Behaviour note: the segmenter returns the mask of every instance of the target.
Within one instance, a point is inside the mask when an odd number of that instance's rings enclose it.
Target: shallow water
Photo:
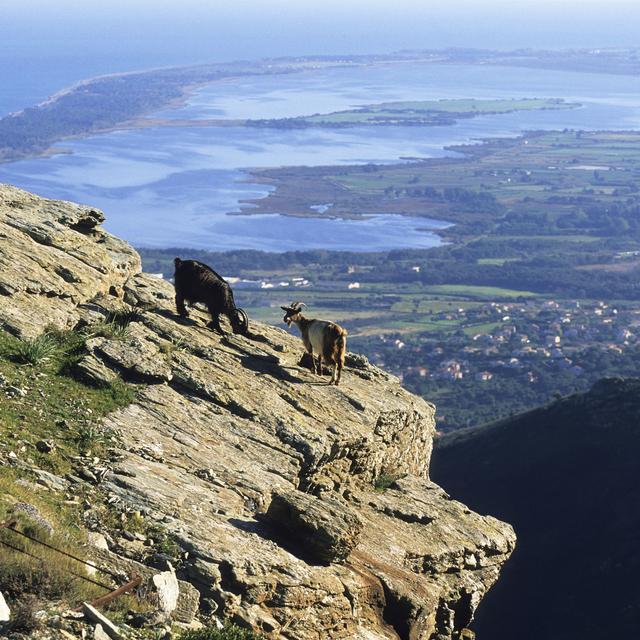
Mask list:
[[[452,126],[285,130],[237,127],[162,127],[109,133],[63,144],[71,153],[0,165],[0,179],[50,197],[84,202],[105,209],[108,229],[139,246],[209,248],[213,250],[248,248],[276,251],[310,248],[361,250],[435,246],[439,237],[421,229],[438,225],[423,219],[381,215],[358,221],[292,218],[276,215],[230,216],[225,214],[244,210],[241,201],[266,195],[270,188],[248,182],[247,168],[259,167],[397,162],[401,158],[443,156],[447,146],[472,142],[488,137],[513,136],[529,129],[640,129],[640,92],[634,91],[635,80],[621,76],[479,66],[406,64],[330,69],[309,73],[228,80],[198,90],[184,107],[159,114],[171,118],[269,118],[311,114],[382,101],[472,97],[481,98],[559,97],[583,103],[578,109],[523,112],[464,119]]]

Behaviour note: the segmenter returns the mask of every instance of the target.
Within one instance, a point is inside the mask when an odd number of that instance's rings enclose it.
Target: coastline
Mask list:
[[[255,75],[270,75],[309,72],[324,68],[397,64],[458,64],[527,67],[562,71],[606,73],[636,77],[638,73],[633,65],[633,50],[627,50],[627,59],[616,51],[605,51],[606,59],[599,55],[595,69],[576,68],[576,60],[583,66],[594,57],[590,51],[571,51],[565,60],[560,52],[530,51],[524,52],[503,52],[476,50],[465,52],[434,50],[377,55],[333,56],[329,58],[306,56],[299,58],[264,59],[248,63],[222,63],[165,67],[101,75],[86,79],[58,91],[45,100],[31,107],[0,118],[0,160],[2,164],[58,154],[54,145],[69,140],[129,129],[162,126],[202,127],[209,126],[260,126],[259,121],[211,119],[202,121],[180,120],[146,117],[164,109],[174,109],[185,105],[192,94],[200,88],[220,81]],[[125,105],[125,111],[133,109],[133,113],[129,113],[107,125],[84,126],[78,130],[54,132],[36,136],[37,142],[3,145],[3,126],[9,122],[8,130],[11,134],[11,120],[24,117],[26,112],[37,113],[49,112],[63,101],[75,98],[86,87],[123,79],[127,81],[134,79],[152,81],[160,79],[169,86],[166,95],[157,96],[148,104],[141,100],[141,105]],[[108,111],[95,114],[95,121],[112,118]],[[51,121],[57,123],[57,119],[53,116]]]

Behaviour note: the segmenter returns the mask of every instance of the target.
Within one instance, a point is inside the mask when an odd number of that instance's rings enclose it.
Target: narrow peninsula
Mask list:
[[[569,108],[575,105],[555,100],[457,100],[417,102],[393,102],[364,106],[351,110],[280,120],[181,120],[150,117],[165,108],[179,104],[194,90],[210,83],[231,78],[309,72],[326,67],[353,67],[380,64],[465,64],[517,66],[623,74],[637,77],[640,73],[637,49],[579,50],[564,52],[526,50],[509,52],[448,49],[443,50],[405,51],[380,55],[321,56],[269,59],[257,61],[197,65],[112,74],[89,79],[62,90],[43,102],[0,118],[0,162],[9,162],[59,151],[53,146],[60,141],[119,129],[159,126],[272,126],[280,128],[316,126],[347,126],[380,124],[427,125],[450,124],[463,117],[525,109]]]

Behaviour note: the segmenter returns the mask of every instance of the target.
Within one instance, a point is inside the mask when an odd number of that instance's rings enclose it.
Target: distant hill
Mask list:
[[[549,406],[483,428],[454,433],[441,438],[435,449],[431,477],[454,496],[479,512],[495,516],[514,524],[519,543],[501,578],[479,609],[475,626],[479,640],[596,640],[637,637],[640,626],[640,441],[640,379],[604,379],[586,393],[565,398]]]

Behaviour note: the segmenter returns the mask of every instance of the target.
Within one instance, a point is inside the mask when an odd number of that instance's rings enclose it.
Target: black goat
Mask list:
[[[246,334],[249,328],[248,317],[244,310],[236,307],[230,285],[217,273],[207,265],[195,260],[182,260],[176,257],[174,261],[175,267],[174,279],[176,308],[181,317],[189,317],[185,302],[192,304],[199,302],[206,305],[211,316],[211,321],[210,325],[220,333],[224,333],[220,323],[220,314],[225,314],[229,319],[234,333]]]

